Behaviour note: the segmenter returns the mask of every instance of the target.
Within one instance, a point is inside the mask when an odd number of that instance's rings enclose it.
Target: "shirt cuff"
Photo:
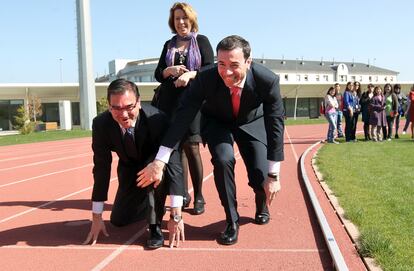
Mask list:
[[[183,196],[179,195],[170,195],[171,205],[170,207],[173,208],[178,208],[182,207],[183,203]]]
[[[170,158],[171,154],[174,151],[172,150],[174,149],[163,146],[160,146],[160,147],[157,154],[155,158],[157,160],[159,160],[167,164]]]
[[[104,206],[104,202],[99,202],[93,201],[92,204],[92,212],[96,214],[100,214],[103,213]]]
[[[268,160],[269,168],[269,172],[267,173],[275,174],[279,175],[280,173],[280,164],[279,160],[278,162]]]

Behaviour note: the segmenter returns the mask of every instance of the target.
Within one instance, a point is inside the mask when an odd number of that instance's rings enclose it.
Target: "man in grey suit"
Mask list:
[[[161,230],[161,224],[164,213],[164,206],[166,195],[171,194],[171,218],[169,222],[169,228],[173,228],[177,224],[183,224],[181,217],[181,210],[184,187],[182,181],[182,170],[179,153],[173,150],[169,163],[166,167],[165,177],[143,183],[137,182],[137,173],[153,160],[160,145],[161,140],[167,130],[169,123],[167,116],[154,107],[141,104],[138,88],[134,83],[123,79],[116,79],[108,87],[107,98],[109,105],[109,109],[96,117],[93,121],[92,132],[92,144],[94,165],[93,170],[94,182],[92,196],[92,226],[87,238],[83,244],[96,243],[100,232],[108,235],[102,216],[104,204],[108,197],[112,159],[112,152],[116,153],[119,158],[117,169],[118,181],[118,187],[110,218],[112,224],[116,226],[124,226],[147,217],[150,235],[147,241],[147,247],[152,249],[161,247],[165,242]],[[171,238],[175,233],[170,231],[170,246],[172,245]]]
[[[182,137],[200,108],[202,115],[201,131],[204,142],[207,143],[212,157],[215,184],[226,215],[227,226],[218,239],[221,244],[230,245],[237,243],[239,227],[239,216],[237,209],[236,189],[234,169],[235,161],[233,143],[237,144],[248,173],[249,185],[254,189],[256,207],[255,222],[260,225],[267,224],[270,218],[269,207],[276,194],[280,189],[280,161],[284,160],[283,145],[284,123],[284,111],[279,84],[279,77],[263,66],[252,62],[250,44],[240,36],[233,35],[225,38],[217,46],[217,64],[207,67],[198,73],[193,83],[181,100],[176,118],[163,140],[155,160],[139,173],[141,179],[157,178],[168,161],[169,154]]]

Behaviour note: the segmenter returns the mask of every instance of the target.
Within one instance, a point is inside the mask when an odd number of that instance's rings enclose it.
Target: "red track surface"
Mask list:
[[[282,164],[281,174],[282,188],[271,208],[271,222],[261,227],[253,223],[255,209],[254,194],[247,184],[246,172],[241,159],[237,160],[236,173],[238,200],[241,225],[238,244],[231,246],[220,246],[215,239],[225,226],[223,209],[220,204],[212,176],[212,167],[207,149],[202,150],[205,177],[204,190],[207,211],[201,216],[193,216],[190,211],[184,215],[186,240],[179,248],[170,249],[166,246],[153,252],[142,249],[147,237],[145,223],[141,222],[122,228],[116,228],[107,223],[109,238],[102,235],[96,246],[81,246],[89,229],[89,219],[91,215],[92,155],[89,138],[12,146],[0,147],[0,270],[202,270],[333,270],[333,264],[303,184],[299,177],[298,157],[312,144],[324,138],[328,125],[287,126],[285,137],[285,160]],[[307,172],[347,264],[350,270],[366,270],[353,245],[319,185],[310,165],[310,155],[306,162]],[[114,169],[109,198],[106,210],[110,210],[117,185]],[[106,211],[103,216],[108,221],[110,212]]]

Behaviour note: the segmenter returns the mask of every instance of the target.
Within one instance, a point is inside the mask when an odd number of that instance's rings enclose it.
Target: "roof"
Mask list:
[[[299,60],[268,59],[257,59],[253,59],[254,62],[260,63],[270,69],[276,73],[285,72],[301,72],[330,73],[335,72],[339,64],[345,64],[348,68],[349,74],[378,74],[397,75],[400,73],[398,72],[363,63],[351,62],[343,62],[321,61]]]

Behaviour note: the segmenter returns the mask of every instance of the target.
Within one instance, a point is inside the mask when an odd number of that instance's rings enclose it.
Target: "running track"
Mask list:
[[[253,191],[247,186],[246,172],[240,156],[236,154],[236,179],[241,228],[237,245],[221,246],[216,241],[218,234],[225,228],[224,212],[220,204],[212,176],[212,167],[207,149],[202,149],[204,168],[204,191],[206,202],[206,212],[200,216],[192,216],[190,210],[184,214],[186,241],[178,248],[170,249],[166,247],[153,251],[143,250],[147,235],[144,221],[122,228],[116,228],[107,223],[110,237],[101,237],[96,246],[81,246],[89,229],[91,187],[92,183],[92,155],[90,138],[0,147],[0,270],[228,270],[333,270],[333,263],[300,176],[299,158],[308,147],[324,138],[328,125],[287,126],[285,136],[285,160],[282,164],[281,173],[282,190],[273,203],[271,210],[271,222],[261,227],[253,223],[255,208]],[[349,270],[367,270],[317,181],[310,163],[313,150],[305,161],[306,171],[337,241]],[[110,211],[117,185],[115,170],[113,170],[108,203],[105,209]],[[110,212],[106,211],[103,217],[108,221]],[[114,159],[113,169],[118,160]]]

